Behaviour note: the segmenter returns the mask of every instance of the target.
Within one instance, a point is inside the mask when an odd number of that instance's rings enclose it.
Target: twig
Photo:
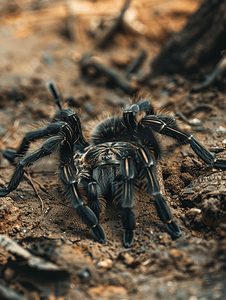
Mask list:
[[[44,206],[43,201],[39,194],[38,195],[38,191],[37,189],[33,183],[32,179],[30,175],[31,174],[27,172],[25,173],[24,174],[25,178],[29,181],[35,193],[35,194],[39,199],[41,203],[41,210],[43,213]]]
[[[72,206],[70,206],[66,204],[60,202],[57,204],[64,206],[68,208],[73,209]]]
[[[208,104],[200,103],[198,103],[194,105],[194,111],[201,111],[205,110],[206,111],[210,111],[214,109],[214,107],[212,105]]]
[[[122,22],[123,18],[124,15],[130,4],[131,0],[125,0],[124,6],[123,7],[119,15],[115,20],[113,25],[104,32],[98,43],[98,45],[101,49],[102,48],[106,47],[109,41],[111,40],[114,33],[120,26]]]
[[[9,169],[7,168],[11,169],[15,167],[12,165],[0,165],[0,169]]]
[[[207,88],[213,84],[216,80],[222,76],[224,71],[225,71],[226,67],[226,57],[224,56],[219,62],[213,72],[208,77],[208,78],[201,83],[193,86],[191,89],[192,92],[196,92]]]
[[[14,124],[6,133],[2,139],[3,142],[6,142],[9,137],[14,134],[15,134],[18,128],[19,124],[19,120],[15,120]]]
[[[36,174],[43,174],[41,175],[46,174],[55,174],[55,171],[47,171],[43,170],[41,171],[31,171],[30,173],[31,175]]]
[[[164,183],[163,178],[161,165],[159,164],[158,163],[155,167],[156,176],[159,183],[160,189],[160,191],[161,195],[165,196],[166,195]]]
[[[178,111],[174,114],[182,120],[188,123],[188,119],[187,118],[182,112]]]
[[[47,207],[46,212],[45,210],[44,216],[46,217],[49,212],[52,208],[53,207]]]
[[[86,56],[80,61],[81,67],[83,73],[86,74],[88,70],[88,68],[92,67],[93,68],[100,73],[101,73],[108,76],[109,79],[113,81],[113,83],[119,87],[127,93],[131,95],[138,89],[134,87],[123,77],[123,76],[110,68],[103,65],[91,58]]]
[[[142,64],[146,57],[146,50],[144,49],[143,48],[139,54],[139,56],[134,59],[131,65],[129,65],[126,71],[126,78],[129,79],[130,79],[131,75],[135,73]]]
[[[33,181],[37,184],[38,184],[38,185],[42,191],[47,192],[45,193],[49,193],[47,191],[42,184],[37,181],[36,179],[32,178]]]

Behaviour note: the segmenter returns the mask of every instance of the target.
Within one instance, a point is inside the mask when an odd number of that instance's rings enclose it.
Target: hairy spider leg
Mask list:
[[[106,242],[106,236],[102,228],[98,223],[98,219],[93,211],[87,206],[85,204],[82,198],[79,190],[78,183],[74,176],[73,150],[73,145],[74,141],[73,132],[69,125],[67,127],[67,134],[65,140],[61,142],[60,149],[60,158],[61,162],[59,168],[59,175],[61,180],[65,186],[70,197],[72,207],[76,209],[77,213],[84,223],[90,227],[93,238],[102,244]]]
[[[65,137],[60,146],[60,158],[59,175],[61,180],[66,187],[68,193],[70,197],[72,207],[75,208],[78,214],[82,221],[90,227],[93,238],[100,243],[106,243],[106,236],[102,228],[98,223],[98,219],[93,211],[86,205],[82,199],[79,189],[78,184],[74,176],[75,167],[73,158],[74,152],[78,150],[82,150],[90,144],[85,141],[82,133],[80,120],[76,112],[72,110],[68,109],[59,111],[56,117],[64,120],[69,124],[63,128],[64,130]]]
[[[80,144],[84,147],[88,146],[88,144],[84,142],[84,139],[81,132],[81,126],[77,114],[74,110],[70,109],[62,109],[61,103],[63,98],[60,92],[56,83],[52,80],[47,82],[46,86],[49,93],[57,106],[59,110],[54,117],[52,123],[42,128],[26,133],[18,150],[11,149],[7,149],[3,151],[3,155],[11,164],[15,164],[15,159],[25,154],[29,147],[31,142],[34,142],[40,139],[49,137],[49,136],[57,134],[66,123],[66,122],[72,125],[73,121],[76,120],[78,125],[75,129],[80,132],[79,141],[80,139]]]
[[[57,136],[51,137],[45,141],[41,147],[18,160],[14,173],[9,183],[7,188],[1,188],[0,191],[0,197],[4,197],[5,196],[17,188],[22,178],[25,171],[25,169],[24,168],[32,166],[36,161],[48,155],[49,155],[57,150],[59,145],[63,140],[64,139],[64,135],[62,134],[58,134]]]
[[[136,174],[136,169],[133,158],[129,155],[122,158],[120,162],[120,177],[116,183],[115,181],[115,191],[114,198],[117,205],[121,210],[122,220],[123,226],[125,230],[123,237],[123,243],[126,248],[131,247],[132,243],[133,245],[134,238],[135,222],[136,224],[135,216],[133,208],[134,208],[134,190],[137,185]]]
[[[127,127],[133,135],[137,139],[141,146],[137,149],[137,155],[139,160],[140,172],[141,177],[146,179],[147,183],[146,185],[148,190],[149,194],[154,196],[155,201],[154,202],[160,218],[166,225],[166,229],[169,234],[173,237],[179,237],[181,233],[180,229],[176,222],[172,221],[173,217],[164,199],[160,193],[160,189],[156,177],[154,168],[155,164],[154,158],[151,153],[152,151],[156,159],[159,159],[160,149],[156,139],[151,129],[144,127],[142,123],[136,121],[136,114],[141,111],[148,111],[147,107],[151,112],[152,108],[150,101],[146,99],[144,99],[135,104],[129,106],[124,109],[123,114],[124,121]]]
[[[11,164],[15,164],[15,158],[20,157],[26,153],[29,148],[31,142],[34,142],[40,139],[49,137],[56,134],[61,130],[62,126],[66,125],[68,123],[59,121],[49,124],[49,125],[31,132],[26,133],[18,149],[19,150],[13,150],[15,149],[8,148],[3,151],[3,155]]]
[[[95,146],[90,148],[90,150],[84,155],[83,160],[85,164],[91,168],[89,176],[84,176],[81,182],[90,202],[90,206],[99,218],[99,213],[101,212],[102,204],[101,202],[102,198],[107,199],[112,197],[118,208],[120,208],[122,212],[122,221],[125,231],[123,239],[123,243],[125,247],[130,247],[132,244],[134,239],[135,217],[133,209],[134,205],[134,189],[136,185],[136,167],[134,163],[135,151],[128,143],[122,142],[107,142],[103,144],[95,149]],[[117,154],[114,161],[110,162],[112,158],[106,154],[103,158],[103,165],[98,160],[98,164],[94,164],[99,152],[99,154],[109,148],[113,153]]]
[[[172,237],[177,238],[182,234],[179,227],[175,221],[173,221],[173,216],[163,197],[160,193],[160,189],[155,173],[155,162],[153,157],[151,153],[147,147],[143,146],[138,149],[137,151],[139,162],[140,170],[140,176],[142,180],[146,179],[145,186],[149,194],[154,196],[154,203],[158,212],[160,218],[166,225],[166,230]]]
[[[54,101],[54,102],[57,106],[60,111],[62,108],[61,103],[63,100],[61,93],[58,88],[57,84],[52,80],[51,80],[46,83],[46,85],[47,89],[50,95]]]
[[[81,128],[81,124],[79,118],[77,114],[74,110],[70,109],[62,109],[61,102],[63,102],[63,98],[61,93],[56,83],[52,80],[51,80],[47,82],[46,86],[49,93],[57,106],[59,110],[60,111],[57,111],[53,119],[53,122],[62,121],[66,122],[70,125],[73,130],[73,135],[77,137],[76,138],[73,143],[77,145],[72,148],[74,152],[81,149],[89,146],[89,143],[86,142],[83,136]]]
[[[155,159],[158,160],[160,155],[160,149],[158,141],[156,139],[155,135],[151,129],[147,128],[146,128],[138,123],[136,119],[136,114],[140,112],[145,111],[147,115],[150,112],[154,113],[154,110],[151,103],[149,99],[142,99],[144,100],[140,100],[137,104],[130,105],[125,108],[123,112],[123,119],[127,129],[128,129],[132,136],[137,140],[140,145],[146,145],[154,154]]]
[[[182,130],[178,126],[174,117],[165,115],[149,115],[140,120],[140,124],[147,126],[156,132],[165,135],[169,136],[177,140],[182,143],[186,144],[190,144],[191,147],[196,154],[206,163],[213,166],[213,167],[222,169],[226,171],[226,160],[219,159],[219,160],[214,157],[204,146],[195,139],[193,135]]]
[[[97,217],[99,219],[101,211],[102,211],[102,202],[99,196],[101,195],[101,192],[100,187],[98,183],[91,175],[92,174],[87,174],[87,176],[83,176],[80,183],[82,187],[86,193],[89,205],[89,206],[95,214]]]
[[[83,135],[81,127],[81,123],[78,115],[74,110],[70,109],[65,109],[58,111],[54,117],[54,121],[59,121],[57,120],[63,121],[69,124],[73,131],[73,135],[74,139],[73,144],[73,151],[75,152],[78,150],[82,150],[90,145],[84,138]]]
[[[154,107],[152,105],[150,99],[143,99],[139,101],[136,105],[138,105],[139,109],[139,111],[145,111],[146,115],[155,115]]]
[[[148,115],[151,113],[155,114],[154,113],[154,110],[152,105],[149,99],[143,99],[138,102],[138,103],[130,105],[129,105],[124,109],[123,114],[123,118],[125,123],[127,127],[133,134],[137,132],[137,126],[138,124],[136,118],[136,114],[140,112],[145,112],[147,116]]]
[[[26,133],[18,149],[18,150],[8,148],[3,151],[3,155],[11,164],[15,164],[15,159],[25,154],[29,148],[31,142],[34,142],[40,139],[49,137],[56,134],[60,131],[62,127],[68,123],[73,126],[75,119],[77,122],[76,130],[80,133],[79,138],[80,143],[82,147],[86,147],[90,144],[85,143],[83,136],[81,132],[81,126],[78,117],[77,113],[73,110],[67,109],[62,110],[60,103],[62,102],[62,96],[55,82],[53,81],[47,81],[47,88],[49,92],[55,103],[59,108],[61,112],[57,112],[53,119],[53,122],[47,126],[38,129],[30,132]]]

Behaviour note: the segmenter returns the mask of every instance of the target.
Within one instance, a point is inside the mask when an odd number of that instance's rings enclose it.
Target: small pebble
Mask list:
[[[15,225],[14,228],[17,232],[21,231],[21,229],[19,225]]]
[[[191,125],[200,125],[201,123],[201,121],[197,118],[195,118],[189,121],[190,126]]]
[[[22,228],[20,231],[25,234],[29,232],[29,229],[27,228]]]
[[[99,261],[97,265],[98,267],[103,268],[107,268],[111,267],[111,266],[113,262],[111,259],[107,259],[103,261]]]
[[[142,248],[138,249],[137,254],[141,254],[146,252],[146,249],[144,247],[140,247]]]
[[[162,287],[158,287],[156,292],[156,296],[158,297],[162,297],[165,293],[165,289]]]
[[[216,130],[216,132],[222,133],[226,133],[226,128],[222,126],[219,126]]]
[[[11,282],[15,274],[15,271],[8,267],[4,270],[4,274],[3,276],[5,281],[7,282]]]
[[[89,271],[86,269],[84,269],[78,272],[78,276],[82,279],[86,279],[85,280],[89,279],[90,275]]]
[[[168,281],[167,284],[167,286],[171,287],[171,285],[172,287],[174,283],[172,281]]]

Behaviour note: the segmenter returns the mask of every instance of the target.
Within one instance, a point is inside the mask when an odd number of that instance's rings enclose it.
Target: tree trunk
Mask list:
[[[200,7],[195,13],[191,15],[185,27],[177,34],[172,37],[163,47],[161,52],[152,64],[151,77],[154,77],[165,74],[172,74],[179,73],[192,79],[198,78],[196,74],[204,75],[212,72],[217,63],[221,59],[222,51],[226,49],[226,0],[204,0]]]

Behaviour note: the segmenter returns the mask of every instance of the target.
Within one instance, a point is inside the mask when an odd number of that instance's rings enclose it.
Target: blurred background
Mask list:
[[[226,0],[190,0],[67,0],[0,0],[0,187],[6,186],[12,175],[12,168],[1,153],[7,148],[18,148],[25,133],[52,120],[55,110],[53,103],[46,90],[46,81],[53,80],[58,84],[64,96],[64,104],[76,110],[80,116],[83,128],[90,128],[91,122],[104,112],[121,114],[123,109],[129,102],[142,97],[149,98],[158,112],[165,112],[177,118],[182,129],[194,133],[196,138],[210,151],[219,158],[225,158],[226,136],[225,65]],[[0,233],[8,238],[17,241],[22,249],[12,255],[12,249],[0,248],[0,299],[14,300],[123,299],[154,299],[199,300],[225,299],[225,266],[226,232],[225,221],[226,195],[224,182],[226,174],[207,165],[193,153],[189,145],[176,145],[174,141],[161,137],[163,152],[159,165],[162,176],[161,187],[174,218],[182,230],[182,238],[173,241],[158,216],[152,200],[141,190],[136,198],[136,225],[135,240],[132,249],[125,249],[122,244],[123,229],[118,211],[111,202],[99,220],[107,235],[107,243],[103,246],[93,241],[89,230],[76,215],[55,176],[58,168],[56,157],[52,156],[29,169],[30,175],[24,177],[18,188],[7,197],[0,198]],[[24,249],[55,264],[45,267],[46,261],[32,265],[22,254]],[[40,145],[33,144],[31,150]]]
[[[150,87],[143,83],[151,71],[151,63],[160,51],[165,42],[173,35],[181,30],[191,14],[198,9],[201,0],[171,1],[164,0],[160,1],[137,0],[129,1],[60,1],[48,0],[34,1],[30,0],[10,1],[2,0],[0,4],[0,77],[1,99],[0,107],[4,110],[1,118],[2,136],[19,118],[21,123],[29,123],[31,119],[48,119],[49,113],[53,112],[45,95],[45,83],[53,78],[63,88],[65,97],[70,98],[71,104],[83,111],[83,119],[89,119],[103,110],[111,110],[124,105],[120,98],[127,98],[136,95],[140,90],[150,92]],[[83,58],[87,55],[108,68],[107,72],[99,76],[101,72],[83,62]],[[116,78],[109,78],[108,70],[115,72]],[[13,115],[10,119],[5,117],[5,113],[10,111]],[[131,72],[131,68],[136,60],[139,60],[137,65]]]
[[[1,86],[7,84],[7,78],[11,77],[40,79],[46,81],[50,79],[58,80],[66,88],[68,83],[73,84],[79,80],[78,67],[78,62],[85,53],[91,53],[100,57],[105,63],[118,68],[126,68],[137,55],[141,49],[145,49],[148,57],[146,62],[153,59],[170,36],[181,30],[186,23],[188,18],[200,5],[201,0],[189,0],[183,1],[173,0],[169,1],[165,0],[158,1],[138,0],[128,1],[128,7],[123,15],[122,22],[111,36],[105,48],[98,47],[101,41],[102,33],[112,25],[124,6],[125,2],[120,0],[110,1],[50,1],[46,0],[34,1],[30,0],[10,1],[2,0],[0,4],[0,32]]]

